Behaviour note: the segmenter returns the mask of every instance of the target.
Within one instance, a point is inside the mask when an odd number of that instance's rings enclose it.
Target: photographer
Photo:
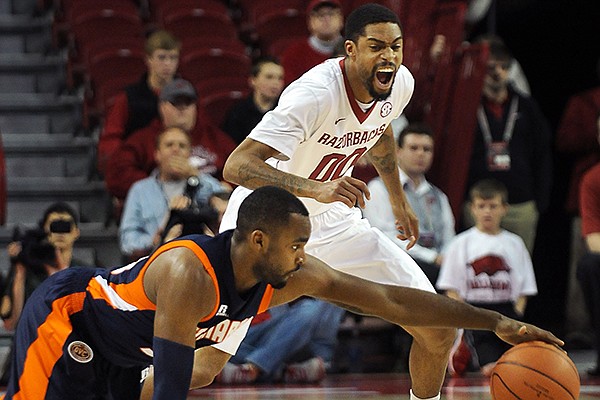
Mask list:
[[[7,247],[8,253],[11,258],[11,267],[5,292],[2,297],[0,308],[0,313],[4,321],[4,327],[9,330],[13,330],[19,318],[23,305],[32,292],[42,281],[55,272],[73,265],[85,266],[85,263],[73,259],[73,247],[80,234],[77,214],[68,204],[60,202],[53,204],[46,209],[36,229],[29,230],[22,234],[18,228],[14,232],[14,240]]]
[[[157,167],[150,176],[135,183],[128,192],[119,229],[120,248],[125,258],[131,261],[147,254],[165,239],[171,239],[180,233],[177,223],[183,224],[182,232],[186,234],[186,229],[195,230],[201,221],[206,225],[216,225],[206,219],[217,218],[210,206],[212,200],[216,201],[216,195],[227,191],[218,180],[207,174],[200,173],[191,158],[191,143],[189,135],[179,128],[168,128],[157,137],[155,156]],[[172,226],[176,226],[173,232],[168,232]]]
[[[58,271],[71,266],[89,266],[84,263],[73,258],[73,250],[75,241],[79,238],[78,217],[75,211],[68,204],[60,202],[53,204],[46,209],[39,223],[37,228],[28,230],[23,233],[16,227],[13,237],[13,240],[7,247],[11,263],[11,267],[7,280],[7,284],[0,302],[0,312],[4,325],[4,329],[11,331],[15,329],[25,303],[33,291],[49,276]],[[6,376],[1,376],[0,384],[5,381]],[[7,371],[6,364],[3,371]]]

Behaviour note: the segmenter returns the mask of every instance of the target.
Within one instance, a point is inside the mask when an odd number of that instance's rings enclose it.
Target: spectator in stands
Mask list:
[[[235,146],[232,139],[209,122],[207,117],[202,113],[198,121],[197,93],[190,82],[182,79],[176,79],[164,87],[161,92],[158,105],[159,118],[154,119],[148,126],[133,133],[112,155],[106,169],[105,183],[110,194],[115,198],[117,205],[123,201],[133,183],[148,176],[156,166],[155,154],[156,138],[166,128],[177,127],[190,134],[192,142],[192,162],[202,172],[220,178],[222,168],[226,159]]]
[[[489,43],[490,53],[480,106],[477,113],[478,125],[474,133],[473,142],[470,158],[467,187],[471,187],[477,182],[486,178],[494,178],[505,184],[508,189],[508,200],[511,207],[502,222],[504,228],[521,236],[531,254],[534,245],[539,214],[544,212],[549,204],[552,176],[552,156],[551,133],[547,122],[535,100],[513,89],[508,80],[508,72],[513,59],[509,50],[499,38],[492,38],[488,36],[485,40]],[[463,214],[465,227],[472,226],[474,221],[469,214],[469,207],[466,203]]]
[[[120,247],[123,254],[130,260],[136,259],[147,254],[163,240],[163,232],[172,210],[182,210],[188,208],[194,199],[199,205],[208,206],[212,195],[225,190],[218,180],[210,175],[200,171],[192,156],[191,138],[187,132],[178,127],[166,128],[158,137],[155,146],[155,159],[157,168],[150,176],[135,183],[127,195],[119,230]],[[199,179],[198,190],[192,194],[186,193],[188,178],[196,175]]]
[[[57,271],[72,266],[88,266],[88,263],[73,258],[74,244],[81,234],[78,225],[78,215],[72,207],[65,203],[59,202],[51,205],[45,210],[42,218],[39,222],[37,229],[27,231],[24,235],[16,234],[18,240],[9,243],[7,248],[11,261],[11,269],[8,280],[7,291],[2,299],[1,312],[6,328],[14,329],[25,301],[39,284],[47,277]]]
[[[315,383],[324,379],[327,368],[331,366],[337,342],[337,334],[344,310],[330,303],[310,298],[302,298],[297,301],[271,309],[255,318],[237,352],[225,366],[220,374],[216,377],[217,382],[229,384],[240,384],[256,382],[267,382],[282,381],[288,383]]]
[[[108,111],[103,126],[98,145],[98,169],[100,173],[104,174],[110,156],[122,142],[134,132],[150,124],[158,115],[158,94],[165,85],[172,81],[178,68],[181,43],[167,31],[159,30],[150,35],[146,41],[145,45],[147,72],[143,74],[139,81],[125,88],[123,92],[116,96],[114,104]]]
[[[596,351],[596,366],[586,372],[591,375],[600,377],[600,162],[585,173],[581,181],[579,207],[582,220],[581,231],[588,251],[579,259],[577,267],[577,277],[582,289],[583,296],[590,314],[590,321],[594,331],[594,347]],[[600,134],[600,113],[597,113],[595,128],[596,126],[597,138]]]
[[[600,86],[593,88],[572,96],[567,103],[558,128],[556,138],[556,145],[558,150],[572,157],[574,163],[572,169],[566,207],[567,211],[573,215],[578,214],[578,195],[581,178],[585,172],[600,160],[600,148],[597,138],[596,119],[600,111]],[[600,59],[598,65],[598,77],[600,80]]]
[[[443,291],[450,297],[476,306],[493,310],[518,318],[523,318],[528,297],[538,293],[531,259],[523,241],[520,237],[501,228],[501,221],[508,211],[508,193],[506,187],[499,181],[492,179],[486,179],[476,183],[471,189],[470,196],[471,211],[475,220],[475,227],[461,233],[449,244],[441,267],[437,288]],[[490,335],[482,331],[465,331],[451,351],[448,370],[452,376],[460,376],[470,367],[478,368],[485,376],[489,376],[497,360],[509,347],[494,334]]]
[[[6,287],[1,299],[0,312],[4,324],[4,328],[11,331],[15,329],[25,303],[35,289],[49,276],[58,271],[71,266],[90,266],[89,263],[73,258],[74,244],[81,234],[78,225],[78,216],[71,206],[62,202],[51,204],[45,211],[42,218],[39,222],[37,229],[29,230],[23,235],[15,235],[17,240],[9,243],[8,248],[11,264]],[[7,372],[11,357],[8,357],[3,372]],[[2,375],[0,382],[6,382],[6,376]]]
[[[284,51],[281,56],[281,60],[285,73],[285,83],[286,85],[295,80],[311,68],[320,63],[333,56],[337,44],[343,40],[341,33],[344,24],[342,6],[340,0],[311,0],[307,7],[307,23],[310,34],[308,39],[303,38],[291,43]]]
[[[228,134],[237,144],[241,143],[266,113],[274,108],[280,95],[284,85],[284,70],[279,61],[273,57],[266,56],[258,59],[253,63],[248,85],[253,89],[249,96],[233,105],[227,113],[222,126],[222,130]]]
[[[434,286],[435,285],[443,259],[442,251],[455,235],[455,220],[447,196],[438,188],[427,181],[425,175],[430,169],[433,159],[434,141],[433,134],[427,125],[414,123],[408,126],[400,133],[396,152],[397,156],[401,182],[408,200],[419,221],[419,238],[417,242],[408,252],[425,273]],[[371,193],[371,199],[367,203],[363,213],[372,226],[376,227],[403,249],[407,249],[408,241],[397,239],[397,232],[388,192],[380,177],[376,177],[367,184]]]

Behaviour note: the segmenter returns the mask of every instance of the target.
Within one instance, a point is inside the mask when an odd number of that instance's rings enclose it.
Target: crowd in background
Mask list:
[[[543,216],[553,209],[553,148],[575,160],[566,206],[571,216],[579,216],[580,206],[587,251],[583,256],[578,272],[595,330],[600,305],[596,288],[600,287],[595,206],[600,211],[600,196],[595,197],[600,129],[600,94],[598,87],[572,96],[561,117],[544,115],[513,52],[493,31],[494,1],[454,1],[463,12],[462,41],[485,45],[485,69],[478,92],[466,94],[478,100],[472,116],[474,130],[468,134],[467,147],[454,148],[452,142],[437,139],[435,99],[428,97],[439,84],[438,71],[459,50],[446,35],[434,32],[416,45],[411,42],[411,31],[406,32],[407,64],[415,66],[416,93],[404,116],[395,122],[399,164],[403,187],[419,219],[421,236],[417,245],[409,252],[440,291],[473,304],[494,303],[491,307],[518,317],[526,317],[527,297],[537,294],[536,278],[546,279],[534,273],[537,246],[542,240],[535,235],[548,226]],[[241,60],[249,60],[244,77],[208,78],[215,86],[239,82],[226,92],[238,94],[219,105],[219,114],[212,112],[208,101],[214,97],[209,84],[184,73],[199,43],[209,38],[192,38],[169,29],[169,7],[156,0],[136,6],[146,21],[143,49],[145,70],[108,98],[104,98],[97,123],[89,128],[98,136],[97,171],[112,198],[111,212],[119,231],[119,243],[124,258],[131,261],[148,254],[167,237],[183,232],[169,233],[175,222],[185,222],[182,230],[200,229],[207,234],[215,233],[232,187],[221,175],[226,158],[268,111],[273,110],[284,87],[314,66],[331,57],[343,55],[343,19],[359,2],[332,0],[299,1],[304,26],[289,40],[272,43],[260,37],[259,16],[268,12],[249,2],[219,2],[236,25],[242,48]],[[256,323],[256,342],[248,344],[248,350],[230,363],[219,378],[225,384],[281,379],[291,382],[312,382],[320,380],[332,362],[332,341],[342,316],[337,308],[323,310],[325,305],[305,299]],[[9,246],[14,265],[5,288],[1,309],[7,330],[13,328],[27,293],[54,270],[82,264],[72,260],[70,253],[39,265],[36,274],[25,274],[16,241]],[[312,336],[305,334],[297,353],[263,362],[255,348],[261,346],[272,359],[268,346],[281,346],[265,339],[261,330],[287,319],[293,327],[299,317],[311,317],[316,325]],[[405,249],[407,244],[395,238],[395,228],[385,216],[387,194],[368,164],[358,164],[355,175],[366,180],[375,198],[364,211],[364,216]],[[71,237],[70,247],[78,237],[78,216],[71,209],[48,209],[38,229],[58,249],[53,237]],[[521,278],[511,278],[516,290],[507,294],[492,290],[476,294],[461,285],[482,281],[477,268],[487,271],[480,263],[491,263],[503,273],[520,265]],[[490,260],[487,253],[471,255],[460,243],[482,241],[480,232],[493,235],[513,231],[501,244],[508,247],[507,254],[522,257],[521,261]],[[434,156],[449,151],[467,167],[451,186],[435,176]],[[501,352],[487,352],[478,360],[457,360],[455,375],[476,367],[489,374],[486,365],[493,362]],[[450,279],[450,271],[461,257],[471,264],[476,276],[465,277],[463,283]],[[466,343],[467,333],[457,340],[456,348],[468,346],[476,353],[478,345],[490,340],[478,336]],[[482,207],[495,207],[494,228],[486,231]],[[332,327],[323,341],[317,318],[326,311]],[[52,212],[70,224],[68,230],[52,231]],[[213,47],[228,55],[236,45],[215,40]],[[95,103],[102,92],[98,82],[90,81]],[[383,1],[384,5],[399,5],[395,10],[402,16],[402,2]],[[479,213],[472,208],[491,199],[499,204],[480,206]],[[68,44],[83,54],[82,41]],[[600,351],[600,340],[596,336],[590,344]],[[56,10],[68,23],[68,10]],[[445,191],[461,192],[459,198],[445,195]],[[201,210],[194,217],[185,210]],[[493,187],[481,189],[482,180]],[[207,14],[218,14],[218,6]],[[450,114],[463,111],[451,108]],[[467,232],[475,236],[464,239]]]

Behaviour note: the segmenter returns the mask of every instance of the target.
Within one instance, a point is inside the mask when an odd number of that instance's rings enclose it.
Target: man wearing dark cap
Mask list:
[[[344,22],[340,0],[311,0],[307,7],[307,21],[308,29],[311,34],[307,40],[303,38],[291,43],[288,48],[284,51],[281,57],[282,64],[285,72],[285,83],[286,85],[295,80],[315,65],[319,64],[334,55],[334,51],[336,47],[342,40],[341,32]]]
[[[106,168],[105,179],[107,189],[114,199],[117,205],[115,218],[118,217],[122,203],[133,183],[148,176],[157,165],[154,155],[157,136],[167,128],[179,128],[190,135],[192,147],[191,161],[200,172],[209,174],[220,180],[223,166],[226,159],[235,146],[234,141],[226,134],[209,122],[197,105],[197,92],[189,81],[182,79],[175,79],[164,87],[159,96],[158,110],[160,118],[155,119],[150,125],[133,133],[113,154]]]

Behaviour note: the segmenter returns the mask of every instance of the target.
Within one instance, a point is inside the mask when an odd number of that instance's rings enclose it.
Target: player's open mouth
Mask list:
[[[390,83],[392,81],[393,75],[395,71],[393,67],[382,67],[377,70],[375,75],[376,77],[377,82],[383,87],[387,87]]]

